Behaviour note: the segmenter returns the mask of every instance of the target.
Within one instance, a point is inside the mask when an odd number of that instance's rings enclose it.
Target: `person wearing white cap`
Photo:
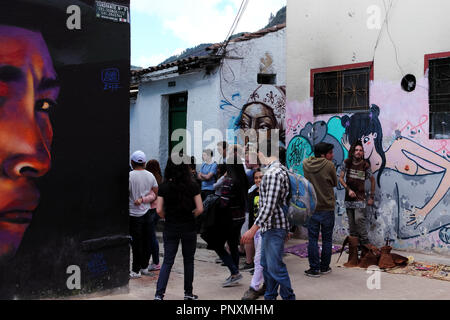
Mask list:
[[[150,240],[150,232],[151,222],[150,215],[151,203],[156,200],[158,192],[158,185],[154,175],[145,169],[146,159],[145,153],[141,151],[135,151],[131,157],[131,165],[133,169],[129,174],[129,204],[130,226],[130,234],[132,238],[132,251],[133,257],[132,270],[130,273],[130,278],[139,278],[141,274],[148,275],[152,275],[148,269],[151,251]]]

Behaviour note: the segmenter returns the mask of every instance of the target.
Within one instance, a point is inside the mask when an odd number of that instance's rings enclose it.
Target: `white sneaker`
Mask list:
[[[141,269],[139,273],[146,276],[154,276],[155,274],[151,272],[147,269]]]
[[[141,272],[136,273],[132,271],[130,273],[130,278],[133,279],[141,278]]]

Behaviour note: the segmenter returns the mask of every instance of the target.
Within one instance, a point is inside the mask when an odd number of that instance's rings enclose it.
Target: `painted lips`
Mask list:
[[[33,211],[25,211],[19,210],[17,211],[0,212],[0,222],[12,223],[17,224],[28,224],[31,222],[33,213],[31,212]]]

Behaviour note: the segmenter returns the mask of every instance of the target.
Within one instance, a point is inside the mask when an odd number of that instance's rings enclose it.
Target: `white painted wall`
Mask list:
[[[135,105],[130,107],[131,130],[130,139],[130,153],[138,149],[143,150],[146,154],[148,159],[158,159],[163,169],[167,160],[168,152],[168,130],[169,114],[168,95],[184,92],[188,92],[187,119],[187,129],[191,132],[193,132],[194,121],[199,120],[203,121],[203,128],[206,130],[210,128],[218,128],[217,105],[218,79],[217,75],[212,75],[208,76],[201,72],[190,74],[168,79],[142,83],[139,88],[139,93],[137,101]],[[176,87],[168,87],[168,81],[176,81]]]
[[[424,74],[424,54],[450,51],[450,28],[448,22],[448,14],[450,10],[450,1],[444,0],[433,0],[429,1],[415,0],[393,0],[393,5],[388,17],[389,35],[385,24],[381,30],[367,28],[367,24],[372,15],[367,12],[368,8],[375,5],[381,9],[381,23],[383,24],[386,11],[382,0],[323,0],[319,1],[311,0],[288,0],[287,20],[288,24],[287,45],[287,64],[288,101],[302,101],[309,97],[310,91],[309,83],[310,69],[331,66],[371,61],[373,60],[377,40],[380,35],[379,43],[375,55],[374,78],[378,80],[398,80],[402,78],[402,72],[398,66],[393,41],[397,49],[398,62],[404,74],[411,73],[418,78]],[[392,0],[386,0],[388,9]]]

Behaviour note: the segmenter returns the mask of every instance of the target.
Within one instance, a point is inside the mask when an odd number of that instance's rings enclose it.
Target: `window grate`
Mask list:
[[[329,72],[318,73],[314,74],[314,115],[325,114],[334,114],[359,111],[364,111],[369,109],[369,90],[370,68],[361,68],[359,69],[353,69]]]

